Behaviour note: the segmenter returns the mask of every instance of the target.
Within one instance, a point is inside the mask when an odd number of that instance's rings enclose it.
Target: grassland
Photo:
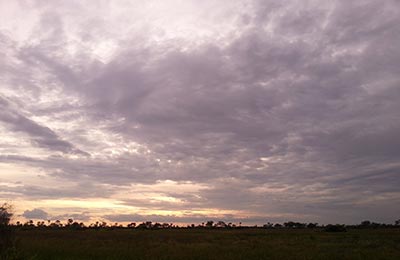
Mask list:
[[[179,260],[202,259],[281,259],[380,259],[385,260],[400,259],[400,229],[352,230],[341,233],[330,233],[317,230],[276,230],[254,229],[231,230],[181,229],[153,230],[130,230],[126,229],[116,230],[34,230],[20,230],[16,233],[18,254],[24,259],[56,260],[77,259],[81,260],[90,259],[175,259]]]

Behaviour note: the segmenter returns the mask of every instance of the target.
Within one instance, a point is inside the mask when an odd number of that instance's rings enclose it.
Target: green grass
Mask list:
[[[297,259],[380,259],[385,260],[400,259],[400,229],[374,230],[353,230],[343,233],[331,233],[309,230],[264,230],[260,229],[226,230],[176,230],[85,230],[81,231],[61,230],[36,230],[17,231],[17,247],[20,255],[27,259],[53,260],[62,259],[77,259],[81,260],[90,259],[175,259],[179,260],[202,259]]]

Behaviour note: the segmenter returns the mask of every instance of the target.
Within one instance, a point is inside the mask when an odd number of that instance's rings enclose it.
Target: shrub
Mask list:
[[[328,225],[324,228],[325,233],[326,232],[345,232],[347,231],[345,225],[341,225],[337,224],[335,225],[330,224]]]

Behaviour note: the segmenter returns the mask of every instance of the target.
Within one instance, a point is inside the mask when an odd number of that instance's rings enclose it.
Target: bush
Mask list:
[[[337,224],[335,225],[330,224],[328,225],[324,228],[325,233],[326,232],[345,232],[347,231],[345,225],[341,225]]]

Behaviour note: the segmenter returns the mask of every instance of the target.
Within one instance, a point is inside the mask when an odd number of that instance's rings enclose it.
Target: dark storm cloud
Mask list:
[[[399,76],[400,52],[400,7],[398,1],[333,1],[322,4],[312,0],[300,5],[297,1],[251,1],[252,10],[236,19],[236,37],[220,40],[205,41],[190,49],[177,38],[164,44],[154,44],[147,33],[139,32],[119,42],[118,50],[107,63],[98,62],[82,51],[83,60],[74,60],[60,54],[67,37],[62,19],[48,13],[43,14],[41,26],[47,32],[39,44],[16,49],[7,44],[7,60],[20,60],[12,66],[1,65],[7,73],[7,82],[18,82],[22,89],[31,87],[17,67],[28,68],[27,78],[37,74],[29,66],[36,65],[48,74],[48,82],[60,85],[63,95],[79,97],[80,103],[29,109],[41,115],[53,115],[61,110],[73,110],[87,118],[87,125],[70,135],[82,145],[97,151],[94,142],[88,140],[88,131],[97,127],[124,140],[137,142],[152,151],[147,153],[145,148],[134,154],[126,152],[113,157],[68,159],[64,157],[50,156],[37,161],[4,155],[1,160],[18,161],[43,169],[52,177],[120,186],[169,180],[205,184],[209,189],[200,189],[196,196],[163,191],[162,194],[184,200],[182,205],[162,205],[158,202],[149,203],[148,207],[154,209],[214,208],[244,210],[260,215],[271,211],[275,214],[311,215],[322,222],[339,209],[343,212],[342,222],[358,219],[356,211],[387,221],[389,214],[400,214],[388,205],[399,201],[398,181],[400,148],[398,134],[400,130],[400,80]],[[83,153],[46,126],[40,125],[9,106],[6,99],[0,99],[0,118],[11,130],[29,135],[36,145],[56,151]],[[125,204],[144,206],[142,201],[135,201],[128,198]],[[34,84],[38,92],[45,92],[46,88]]]

